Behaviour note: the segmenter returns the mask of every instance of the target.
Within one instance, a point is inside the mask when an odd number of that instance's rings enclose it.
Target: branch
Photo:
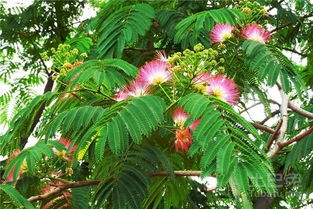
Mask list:
[[[275,6],[273,6],[266,11],[269,12],[275,8]],[[281,4],[284,0],[279,0],[281,1],[277,2],[277,4]]]
[[[276,46],[277,47],[280,49],[292,52],[301,56],[305,57],[309,56],[308,55],[297,51],[297,50],[284,47]]]
[[[267,153],[270,158],[271,158],[278,153],[277,152],[280,150],[280,143],[282,143],[284,139],[285,133],[287,130],[288,114],[287,109],[289,100],[288,97],[283,91],[280,87],[280,85],[278,85],[278,89],[279,88],[282,100],[282,103],[280,108],[281,116],[281,125],[279,129],[279,133],[277,137],[277,142],[273,148],[272,150],[271,150]]]
[[[289,100],[288,103],[288,108],[289,108],[295,112],[299,114],[308,118],[313,119],[313,113],[310,112],[303,109],[299,107],[298,107]],[[273,100],[271,100],[269,101],[275,104],[278,104],[279,106],[279,103]]]
[[[290,140],[280,144],[280,148],[282,149],[282,148],[287,146],[295,142],[297,142],[304,138],[306,136],[313,132],[313,127],[310,127],[309,129],[302,133],[296,136],[292,139]]]
[[[63,191],[67,189],[81,187],[98,185],[101,181],[99,180],[88,180],[84,181],[80,181],[66,184],[62,185],[58,185],[58,188],[55,189],[44,194],[33,196],[29,198],[28,199],[29,202],[35,202],[35,201],[47,199],[55,196]],[[178,177],[195,176],[200,176],[202,172],[203,171],[174,171],[174,175]],[[159,171],[161,172],[158,172],[150,174],[150,177],[166,177],[170,176],[170,174],[164,171]]]
[[[279,123],[278,122],[276,129],[275,127],[275,132],[272,134],[270,139],[266,148],[266,150],[269,150],[271,146],[277,137],[278,133],[279,135],[279,131],[280,129],[282,124],[282,120],[280,120]]]
[[[174,171],[175,176],[178,177],[193,176],[200,176],[202,172],[203,171]],[[169,176],[170,174],[164,171],[159,171],[161,172],[158,172],[150,174],[151,177]]]
[[[313,113],[310,112],[298,107],[291,102],[289,100],[288,105],[288,107],[295,112],[299,114],[308,118],[313,119]]]
[[[87,181],[81,181],[67,184],[61,185],[57,188],[53,190],[41,195],[33,196],[29,198],[28,199],[29,202],[34,202],[34,201],[47,199],[56,195],[67,189],[72,188],[74,188],[88,186],[96,185],[100,183],[100,180],[91,180]]]
[[[244,106],[244,110],[240,111],[239,114],[241,114],[248,111],[250,109],[256,106],[261,104],[261,102],[256,102],[258,103],[255,103],[249,107],[245,108]]]
[[[45,63],[40,53],[38,53],[38,55],[39,59],[42,64],[44,68],[44,70],[48,77],[52,75],[53,72],[49,72],[48,69],[47,65]],[[35,49],[39,52],[40,50],[40,44],[35,42],[32,44]]]
[[[275,130],[274,130],[267,126],[263,125],[259,123],[254,123],[256,122],[252,123],[252,125],[256,128],[260,130],[265,131],[271,134],[274,134]]]
[[[285,24],[284,24],[275,28],[276,29],[271,30],[270,33],[272,33],[282,29],[289,26],[294,24],[294,22],[290,22]],[[299,18],[298,22],[299,21],[302,21],[307,18],[313,16],[313,13],[309,13],[311,14],[304,15],[303,17]]]
[[[260,122],[261,125],[262,123],[262,125],[270,119],[276,115],[280,113],[280,110],[276,110],[272,112],[271,112],[270,116],[267,117]]]
[[[28,140],[29,135],[31,134],[40,120],[41,117],[45,108],[46,104],[44,102],[39,108],[35,116],[30,128],[28,136],[25,137],[21,139],[20,144],[21,150],[25,146]],[[45,85],[43,94],[48,93],[46,92],[52,91],[52,90],[54,83],[54,79],[53,81],[51,74],[48,78],[46,85]]]

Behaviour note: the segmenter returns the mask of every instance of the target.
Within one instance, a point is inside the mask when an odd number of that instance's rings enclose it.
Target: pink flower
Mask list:
[[[181,128],[185,127],[184,126],[184,124],[189,117],[190,116],[186,113],[184,111],[182,107],[178,107],[173,111],[172,116],[174,123]],[[201,120],[202,119],[198,119],[194,121],[189,127],[193,132],[198,125]]]
[[[218,76],[213,76],[209,79],[208,80],[209,85],[207,88],[206,94],[213,95],[219,99],[223,101],[227,102],[232,105],[236,105],[238,102],[239,96],[239,92],[236,85],[232,80],[228,78],[223,75],[216,75]]]
[[[194,131],[201,121],[200,117],[199,119],[195,120],[189,127],[192,131]]]
[[[157,85],[165,82],[171,79],[171,75],[169,71],[167,70],[171,67],[170,66],[168,63],[161,61],[157,60],[153,60],[155,61],[148,62],[142,67],[140,69],[138,78],[149,85]]]
[[[166,53],[165,55],[165,51],[160,51],[158,52],[157,52],[155,57],[157,61],[158,60],[163,62],[167,62],[168,59]]]
[[[113,98],[117,101],[121,101],[129,98],[130,97],[137,97],[147,95],[149,94],[149,85],[143,81],[138,79],[135,80],[126,86],[116,94]]]
[[[180,129],[176,130],[176,140],[174,142],[176,152],[180,151],[179,150],[180,148],[183,152],[187,152],[192,143],[192,136],[189,130],[190,129],[182,128],[184,129]]]
[[[193,83],[196,84],[201,84],[203,85],[208,83],[208,82],[212,77],[212,75],[206,72],[201,74],[200,74],[196,76],[193,80]]]
[[[183,127],[184,124],[187,119],[188,119],[189,115],[186,113],[184,111],[182,107],[178,107],[178,108],[174,110],[172,116],[174,123],[180,127]]]
[[[149,87],[148,83],[145,82],[141,80],[137,79],[136,80],[126,86],[126,87],[128,91],[128,95],[132,97],[137,97],[147,95],[149,94]]]
[[[212,30],[210,36],[212,43],[218,43],[223,42],[232,37],[232,31],[235,27],[231,25],[227,24],[216,24]]]
[[[193,79],[194,87],[200,91],[200,92],[205,93],[206,93],[207,89],[208,84],[209,85],[208,81],[211,79],[212,75],[206,72],[204,73],[203,73],[197,76]]]
[[[263,43],[265,43],[269,38],[271,34],[270,32],[266,32],[266,30],[264,28],[257,24],[249,24],[243,29],[241,33],[242,33],[243,38],[246,39],[256,41]]]
[[[125,90],[121,90],[112,98],[117,101],[121,101],[125,100],[129,98],[129,94],[127,90],[123,89]]]
[[[67,149],[71,146],[72,142],[70,139],[65,138],[61,138],[57,141],[60,143],[64,145]],[[76,151],[77,147],[77,145],[73,145],[71,148],[70,153],[72,153]]]
[[[192,136],[190,132],[190,130],[194,131],[198,125],[201,120],[202,119],[198,119],[193,122],[189,127],[190,128],[186,128],[185,129],[184,124],[189,117],[190,116],[186,113],[184,111],[182,107],[177,107],[173,112],[172,117],[176,125],[178,125],[180,129],[176,130],[176,138],[174,142],[176,152],[178,152],[180,150],[184,151],[182,152],[187,152],[192,143]]]

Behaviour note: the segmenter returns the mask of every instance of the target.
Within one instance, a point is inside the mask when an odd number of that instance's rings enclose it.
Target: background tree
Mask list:
[[[312,192],[313,109],[312,105],[312,26],[313,7],[309,1],[150,1],[95,1],[89,2],[98,9],[97,16],[84,21],[77,27],[73,26],[81,12],[85,1],[49,1],[37,0],[27,8],[7,9],[1,6],[1,59],[4,66],[1,70],[1,81],[13,86],[10,91],[1,95],[2,121],[9,124],[8,130],[0,139],[0,155],[9,157],[2,164],[3,175],[0,199],[5,208],[25,207],[30,208],[228,208],[284,208],[283,203],[293,208],[300,208],[311,203],[309,196]],[[264,120],[256,122],[253,116],[248,120],[241,116],[258,103],[264,107]],[[216,176],[217,188],[210,190],[190,176]],[[11,96],[16,96],[16,114],[8,121],[6,115]],[[305,66],[300,66],[285,56],[286,52],[298,55],[307,61]],[[35,96],[30,86],[46,82],[43,95]],[[39,140],[35,145],[24,149],[25,144],[31,135]],[[18,79],[9,77],[21,71],[21,64],[26,76]],[[279,98],[272,98],[268,89],[279,89]],[[249,107],[245,106],[251,99],[256,103]],[[15,61],[16,55],[21,60]]]

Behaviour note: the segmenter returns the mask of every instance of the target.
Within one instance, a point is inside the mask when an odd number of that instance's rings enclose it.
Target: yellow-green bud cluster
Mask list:
[[[47,58],[53,60],[53,69],[57,69],[59,76],[66,76],[68,72],[74,68],[77,64],[77,63],[81,63],[84,59],[88,57],[86,53],[79,53],[79,51],[77,48],[73,48],[68,44],[61,44],[55,49],[56,48],[51,48],[51,52],[52,54],[51,58],[47,57],[45,52],[43,59]]]
[[[224,58],[220,58],[219,51],[212,48],[205,48],[202,44],[198,44],[193,47],[193,50],[189,49],[184,50],[182,53],[180,52],[175,53],[168,58],[168,62],[172,65],[172,70],[175,74],[175,77],[185,77],[194,78],[194,76],[202,72],[212,72],[214,71],[223,72],[226,70],[220,65],[225,62]]]
[[[45,61],[49,61],[50,59],[50,58],[47,53],[48,52],[44,52],[40,54],[41,58]]]
[[[204,47],[203,45],[199,43],[200,44],[195,45],[194,47],[194,51],[197,52],[201,51],[205,48]]]
[[[267,12],[265,8],[257,2],[255,1],[243,0],[236,4],[235,8],[246,14],[247,14],[247,18],[249,21],[258,20],[262,17],[267,16]]]

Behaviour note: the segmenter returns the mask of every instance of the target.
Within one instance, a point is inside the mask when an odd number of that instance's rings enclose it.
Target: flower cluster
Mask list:
[[[176,75],[172,77],[178,78],[179,82],[184,82],[184,80],[190,81],[193,86],[197,91],[207,95],[215,96],[215,97],[232,105],[236,105],[240,96],[238,91],[237,86],[233,80],[224,75],[226,69],[221,65],[225,62],[224,58],[218,58],[219,54],[217,50],[210,49],[203,49],[203,45],[199,44],[194,47],[194,51],[186,50],[182,53],[176,53],[168,59],[170,63],[173,66],[172,71]]]
[[[189,127],[185,127],[185,123],[189,116],[187,113],[185,113],[182,107],[178,107],[173,111],[172,118],[174,122],[175,126],[179,127],[178,128],[176,131],[176,138],[174,142],[176,152],[177,151],[182,150],[183,152],[187,152],[192,143],[192,136],[190,132],[190,131],[194,131],[198,125],[200,123],[201,119],[198,119],[193,122]]]
[[[241,35],[243,39],[257,41],[261,43],[263,43],[267,42],[271,34],[271,33],[266,31],[263,27],[259,25],[254,23],[255,24],[249,24],[244,27],[241,31]],[[234,36],[233,31],[235,28],[234,26],[227,24],[216,24],[212,30],[210,36],[212,43],[221,43]]]
[[[53,78],[55,79],[59,76],[66,76],[69,71],[82,64],[85,58],[89,57],[88,56],[85,52],[81,53],[79,51],[77,48],[72,48],[71,45],[67,44],[60,44],[56,49],[51,47],[51,51],[48,52],[44,52],[40,54],[42,58],[45,62],[52,63],[52,66],[47,67],[52,69],[50,70],[58,69],[58,71],[55,71],[54,74]],[[51,56],[47,55],[50,54]]]
[[[239,95],[240,97],[239,92],[236,85],[231,79],[226,77],[226,76],[220,74],[216,75],[213,75],[208,73],[205,73],[198,75],[193,81],[195,88],[196,88],[200,91],[205,94],[214,96],[219,99],[232,105],[236,105],[238,103]]]
[[[267,16],[267,12],[265,8],[259,3],[255,1],[243,0],[242,0],[237,3],[236,4],[234,8],[242,11],[243,12],[248,16],[249,20],[260,20],[265,19],[261,17]]]
[[[256,41],[263,43],[265,43],[269,38],[271,34],[270,32],[266,32],[264,28],[263,29],[260,25],[254,24],[248,24],[242,31],[242,35],[244,39]]]
[[[223,58],[219,58],[219,52],[211,48],[204,49],[204,45],[198,44],[194,46],[194,50],[187,49],[182,52],[178,52],[173,54],[172,56],[168,58],[168,62],[172,65],[172,72],[175,73],[175,78],[179,76],[179,80],[184,80],[183,77],[187,77],[192,78],[196,74],[200,72],[213,71],[223,71],[222,63],[225,61]]]
[[[192,49],[187,49],[182,52],[178,52],[169,57],[163,52],[158,52],[153,60],[145,63],[139,70],[137,77],[131,82],[120,89],[118,89],[113,98],[117,101],[121,101],[130,98],[143,96],[154,93],[159,87],[170,101],[171,103],[175,104],[175,101],[183,96],[188,92],[197,91],[203,94],[213,96],[232,105],[237,105],[240,94],[234,81],[225,75],[225,68],[222,66],[225,61],[222,53],[211,48],[205,49],[203,45],[198,44]],[[185,123],[190,116],[184,112],[183,108],[179,107],[173,111],[172,116],[175,126],[175,138],[174,142],[175,150],[180,151],[187,152],[192,143],[192,134],[202,119],[197,119],[190,125],[186,126]],[[161,85],[167,82],[169,85]],[[226,39],[227,35],[221,38]]]
[[[235,28],[235,27],[228,24],[216,24],[214,28],[212,30],[210,36],[212,43],[220,43],[225,41],[233,36],[232,32]]]
[[[113,98],[117,101],[121,101],[126,99],[130,97],[137,97],[147,95],[151,93],[151,86],[157,86],[161,84],[170,80],[172,76],[170,72],[171,66],[167,61],[166,55],[162,52],[158,52],[155,60],[145,63],[139,70],[138,76],[136,77],[134,81],[125,86],[121,89],[118,92]]]

